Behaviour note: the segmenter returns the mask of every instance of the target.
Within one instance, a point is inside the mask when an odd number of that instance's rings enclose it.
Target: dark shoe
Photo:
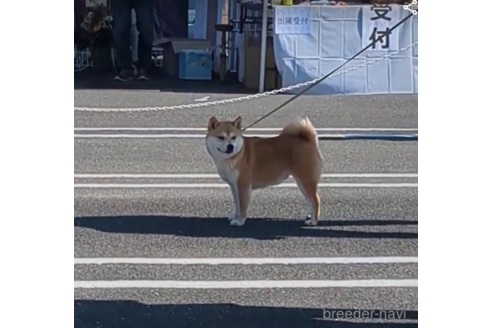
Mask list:
[[[145,69],[140,69],[138,73],[138,75],[137,79],[141,81],[148,81],[149,79],[147,75],[147,73]]]
[[[126,81],[132,80],[134,79],[134,75],[132,70],[124,69],[120,71],[120,73],[113,79],[125,82]]]

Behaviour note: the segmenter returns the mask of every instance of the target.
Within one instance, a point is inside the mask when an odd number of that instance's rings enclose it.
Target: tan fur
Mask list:
[[[314,127],[308,118],[304,118],[286,125],[281,133],[281,135],[287,136],[298,137],[310,143],[317,145],[318,141],[316,132]]]
[[[242,226],[245,222],[252,191],[258,189],[280,184],[290,176],[294,178],[300,190],[311,208],[311,217],[304,222],[309,225],[316,225],[318,221],[320,212],[320,200],[317,190],[323,167],[323,159],[319,151],[316,131],[309,119],[305,118],[288,124],[278,136],[271,138],[247,137],[242,136],[241,127],[242,118],[238,117],[233,121],[224,121],[220,122],[213,116],[209,121],[208,131],[206,139],[207,149],[213,160],[221,177],[231,188],[235,205],[235,211],[229,217],[231,225]],[[227,155],[226,150],[228,144],[234,145],[234,150]]]

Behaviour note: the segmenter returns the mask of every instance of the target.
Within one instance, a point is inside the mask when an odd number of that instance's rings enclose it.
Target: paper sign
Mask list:
[[[275,6],[274,23],[274,29],[276,34],[311,34],[311,20],[310,11],[308,7],[291,6]]]
[[[401,7],[399,6],[391,6],[387,4],[376,4],[368,6],[363,6],[362,25],[363,32],[362,33],[362,45],[366,46],[379,38],[379,41],[372,45],[367,51],[374,50],[389,50],[393,51],[399,49],[399,45],[398,28],[393,31],[389,30],[399,22]]]

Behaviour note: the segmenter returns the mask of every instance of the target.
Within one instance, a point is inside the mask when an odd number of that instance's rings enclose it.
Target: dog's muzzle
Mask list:
[[[226,149],[227,150],[223,151],[219,148],[216,149],[221,152],[226,154],[230,154],[233,153],[234,149],[234,146],[232,144],[228,144]]]

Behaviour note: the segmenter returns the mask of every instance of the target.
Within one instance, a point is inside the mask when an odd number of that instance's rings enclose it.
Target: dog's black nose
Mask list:
[[[234,151],[234,146],[232,144],[228,144],[227,147],[226,151],[229,155],[230,154]]]

